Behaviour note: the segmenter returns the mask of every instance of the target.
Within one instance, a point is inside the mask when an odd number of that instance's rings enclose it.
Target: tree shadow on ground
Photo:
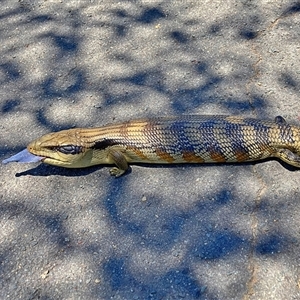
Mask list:
[[[218,229],[213,226],[216,221],[212,219],[218,209],[236,203],[230,190],[223,189],[221,181],[219,190],[207,195],[199,195],[207,198],[188,211],[181,211],[177,208],[162,212],[161,204],[166,200],[154,193],[147,213],[136,217],[133,210],[124,207],[124,197],[135,208],[131,198],[132,191],[128,183],[128,177],[123,177],[108,184],[106,195],[99,195],[96,200],[103,202],[98,208],[107,214],[112,236],[115,231],[122,237],[133,239],[132,248],[137,251],[141,245],[158,256],[178,247],[185,247],[182,255],[175,252],[169,256],[178,256],[176,267],[167,265],[160,274],[151,271],[135,272],[131,254],[124,248],[115,251],[99,262],[92,261],[104,279],[101,287],[91,287],[91,297],[119,297],[130,300],[133,292],[139,299],[156,299],[178,297],[193,299],[217,299],[217,291],[207,289],[205,283],[196,276],[194,265],[207,266],[211,262],[219,262],[237,260],[239,251],[249,255],[251,246],[257,255],[264,256],[283,253],[290,243],[290,238],[286,232],[270,232],[259,237],[257,244],[252,245],[252,237],[244,235],[222,223]],[[207,57],[202,59],[202,53],[195,42],[202,37],[196,36],[189,26],[201,24],[198,20],[188,20],[188,22],[177,22],[178,18],[165,12],[161,6],[144,6],[140,4],[136,14],[123,9],[115,9],[110,12],[115,16],[110,21],[90,22],[91,25],[107,27],[112,29],[113,34],[104,39],[105,47],[110,50],[110,45],[128,37],[131,32],[131,27],[136,25],[153,26],[160,22],[168,22],[169,27],[161,36],[169,41],[162,53],[166,58],[176,49],[189,57],[184,63],[179,59],[174,61],[173,68],[182,68],[182,73],[189,73],[202,79],[197,85],[191,87],[182,82],[174,87],[167,84],[167,73],[162,69],[161,60],[151,67],[138,68],[130,74],[101,77],[107,80],[93,87],[88,80],[90,70],[74,63],[78,57],[83,42],[78,33],[81,25],[80,15],[74,13],[68,22],[71,29],[69,33],[61,33],[51,30],[36,37],[39,42],[49,39],[54,50],[54,55],[48,66],[49,74],[37,84],[19,88],[23,92],[33,91],[37,99],[32,115],[36,121],[36,125],[51,131],[72,127],[71,122],[60,123],[45,114],[52,104],[63,98],[69,103],[80,100],[76,96],[82,92],[93,92],[103,98],[102,105],[109,110],[116,109],[120,102],[136,105],[140,94],[140,89],[158,93],[170,101],[170,109],[167,113],[177,114],[186,113],[217,103],[227,113],[245,112],[251,114],[254,108],[267,109],[268,101],[263,96],[253,95],[241,97],[233,97],[227,101],[220,101],[215,94],[224,92],[218,86],[227,84],[229,79],[215,71],[215,61]],[[0,215],[14,216],[31,220],[36,228],[40,227],[45,235],[43,239],[61,249],[69,247],[69,233],[65,225],[65,219],[61,212],[45,213],[32,208],[28,209],[22,204],[9,205],[3,202],[0,207]],[[18,173],[18,176],[30,175],[39,176],[59,175],[60,179],[73,176],[88,176],[99,167],[80,170],[69,170],[41,165],[33,169]],[[39,15],[32,10],[22,7],[0,16],[3,20],[23,14],[35,25],[56,24],[58,17],[43,13]],[[24,79],[21,63],[16,63],[9,59],[3,59],[0,69],[5,76],[1,77],[0,85],[16,83]],[[239,24],[234,32],[237,40],[255,40],[261,17],[257,16],[250,22]],[[12,270],[6,261],[14,260],[16,268],[18,261],[9,246],[1,249],[0,260],[0,273],[3,278]],[[9,97],[1,103],[1,115],[6,115],[19,112],[24,101],[21,97]],[[220,35],[230,25],[230,21],[221,20],[205,29],[205,34],[212,38]],[[127,47],[124,52],[115,52],[115,61],[122,61],[134,69],[136,62]],[[297,91],[298,81],[290,74],[284,72],[280,78],[293,91]],[[80,250],[83,255],[106,246],[91,240],[90,244]],[[285,11],[284,16],[300,12],[297,2]],[[116,93],[115,87],[120,84],[133,89],[127,93]],[[240,81],[245,83],[253,75],[253,66],[249,66],[245,76]],[[37,295],[42,299],[46,299],[47,292],[40,291]],[[0,153],[5,154],[13,150],[2,146]],[[191,231],[198,235],[192,240],[188,240]],[[22,230],[14,235],[22,240]],[[245,57],[241,56],[235,61],[244,62]],[[243,278],[239,281],[244,287],[247,281]],[[232,20],[239,21],[239,16],[232,15]],[[153,218],[159,210],[161,218]],[[128,23],[123,24],[119,21],[125,19]],[[187,230],[191,223],[194,229]],[[56,260],[55,254],[49,260]],[[23,49],[21,44],[14,47]],[[15,149],[23,150],[19,145]],[[187,237],[187,246],[183,241]],[[154,166],[150,171],[156,171]],[[228,59],[229,55],[223,55]]]

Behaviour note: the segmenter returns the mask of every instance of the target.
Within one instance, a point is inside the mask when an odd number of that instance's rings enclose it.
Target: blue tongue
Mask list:
[[[6,164],[12,162],[29,163],[33,162],[37,162],[41,161],[44,157],[37,156],[32,154],[26,149],[24,149],[24,150],[2,161],[3,164]]]

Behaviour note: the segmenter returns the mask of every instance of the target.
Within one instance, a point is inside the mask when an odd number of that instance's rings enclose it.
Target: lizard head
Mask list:
[[[43,162],[52,165],[72,168],[79,167],[85,167],[79,163],[84,161],[81,160],[85,154],[85,150],[83,146],[82,146],[78,137],[78,129],[71,129],[47,134],[36,140],[30,143],[27,147],[28,152],[36,156],[41,157]]]
[[[70,168],[75,168],[86,167],[90,165],[90,160],[86,150],[80,142],[78,135],[78,129],[70,129],[57,132],[47,134],[32,142],[27,146],[27,148],[13,156],[3,161],[3,163],[16,162],[36,162],[40,161],[52,165]]]

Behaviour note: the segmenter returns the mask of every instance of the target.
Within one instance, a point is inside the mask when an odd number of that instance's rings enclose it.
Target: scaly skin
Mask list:
[[[274,121],[268,121],[232,116],[196,116],[187,116],[134,120],[119,124],[105,126],[98,128],[76,128],[47,134],[29,144],[27,148],[31,154],[43,157],[42,162],[52,165],[73,168],[78,168],[101,164],[113,164],[117,166],[110,170],[111,175],[120,176],[129,168],[128,163],[153,163],[157,164],[196,163],[218,163],[255,161],[270,157],[277,157],[289,164],[300,168],[300,127],[290,125],[281,117],[276,117]]]

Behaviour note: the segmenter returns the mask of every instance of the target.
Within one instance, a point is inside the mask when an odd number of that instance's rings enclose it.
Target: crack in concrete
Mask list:
[[[258,180],[260,182],[261,186],[258,191],[254,203],[254,207],[251,214],[251,227],[252,231],[251,246],[249,258],[249,263],[248,268],[251,275],[249,280],[247,284],[247,289],[245,294],[243,298],[243,300],[249,300],[252,294],[253,296],[254,292],[254,287],[257,281],[258,266],[255,259],[255,250],[257,242],[257,235],[258,219],[257,214],[259,210],[261,202],[262,195],[263,195],[267,187],[267,186],[261,175],[258,172],[256,166],[253,166],[253,173]]]
[[[252,52],[257,59],[252,65],[253,71],[254,74],[250,77],[245,86],[246,92],[246,94],[249,98],[249,105],[254,115],[257,116],[255,105],[252,100],[250,86],[254,84],[258,85],[259,87],[259,82],[254,82],[260,77],[260,73],[259,64],[260,64],[262,60],[262,56],[259,50],[258,49],[258,45],[256,45],[250,39],[250,48]],[[253,40],[257,39],[256,38],[264,36],[274,29],[275,26],[282,20],[289,17],[293,16],[295,13],[290,13],[287,12],[283,13],[278,17],[275,20],[271,21],[269,25],[265,28],[261,30],[257,31],[257,33],[254,39]]]
[[[250,273],[250,278],[246,285],[247,287],[243,300],[250,300],[251,296],[255,293],[254,288],[258,280],[257,276],[259,268],[255,258],[255,248],[257,243],[258,225],[258,218],[257,214],[259,210],[262,196],[267,188],[267,186],[261,175],[258,172],[256,166],[253,166],[253,173],[258,180],[261,184],[261,186],[257,193],[257,196],[254,203],[254,207],[251,216],[251,228],[252,232],[251,245],[248,268]],[[260,76],[260,72],[259,65],[262,60],[262,56],[255,42],[250,42],[250,48],[255,57],[257,57],[256,61],[254,62],[252,66],[254,73],[249,79],[245,86],[247,94],[249,98],[249,105],[252,110],[254,115],[257,116],[256,108],[252,100],[250,86],[254,84],[259,85],[259,82],[255,82]],[[293,15],[294,14],[282,14],[277,18],[273,22],[264,29],[257,32],[256,38],[261,37],[267,34],[274,29],[274,28],[281,20]]]
[[[259,65],[262,60],[262,57],[260,53],[257,49],[257,46],[251,43],[250,48],[251,50],[257,58],[257,59],[252,66],[254,74],[251,76],[246,84],[245,89],[246,87],[246,94],[248,95],[249,99],[249,105],[254,115],[257,116],[257,114],[255,106],[252,100],[250,86],[255,83],[254,81],[258,79],[260,75],[260,72]]]

